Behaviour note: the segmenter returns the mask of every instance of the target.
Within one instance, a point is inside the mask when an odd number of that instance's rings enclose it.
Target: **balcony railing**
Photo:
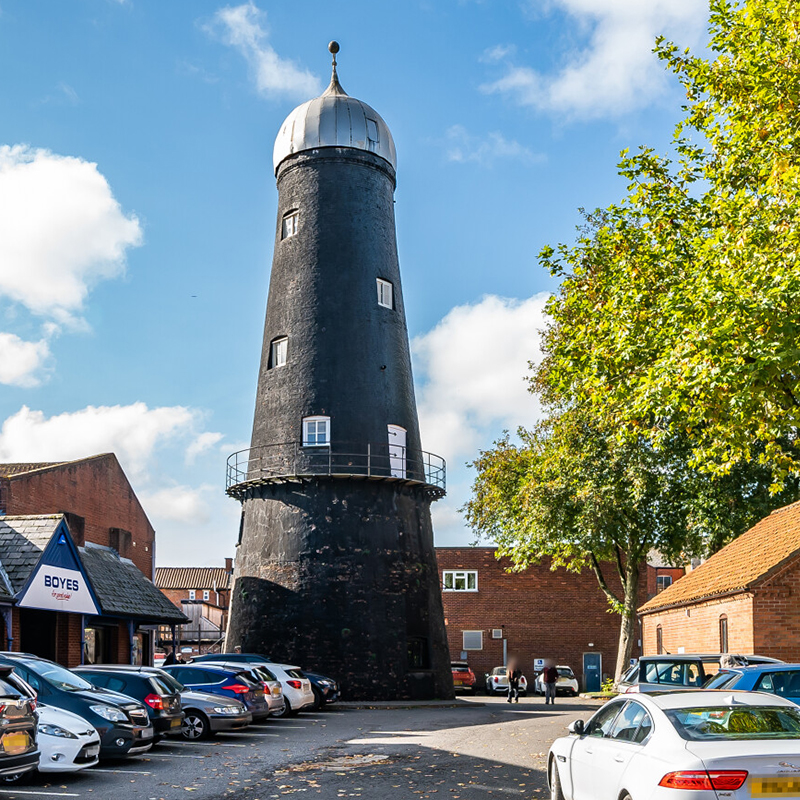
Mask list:
[[[427,452],[389,444],[368,444],[335,443],[323,445],[305,445],[297,441],[252,448],[234,453],[227,459],[226,491],[231,496],[241,500],[250,487],[272,483],[281,483],[315,477],[350,478],[395,482],[420,486],[433,500],[445,496],[446,466],[444,458]]]

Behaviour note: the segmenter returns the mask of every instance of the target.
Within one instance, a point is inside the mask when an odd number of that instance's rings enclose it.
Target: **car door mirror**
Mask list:
[[[579,719],[572,722],[568,727],[568,731],[573,734],[580,736],[584,734],[584,721]]]

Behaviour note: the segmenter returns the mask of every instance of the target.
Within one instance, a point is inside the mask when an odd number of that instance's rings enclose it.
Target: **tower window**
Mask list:
[[[330,444],[330,418],[323,416],[308,417],[303,419],[303,446],[322,446]]]
[[[377,285],[378,305],[391,309],[393,308],[393,287],[391,283],[379,278],[377,280]]]
[[[271,368],[278,367],[285,365],[287,360],[288,342],[288,337],[275,338],[271,343],[269,367]]]
[[[299,216],[299,211],[293,211],[284,215],[282,223],[281,239],[285,239],[292,236],[296,235],[298,230]]]

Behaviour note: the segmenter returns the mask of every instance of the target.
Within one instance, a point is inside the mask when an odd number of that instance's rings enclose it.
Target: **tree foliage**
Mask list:
[[[575,245],[544,249],[541,260],[562,282],[548,308],[553,321],[544,340],[545,360],[532,382],[547,400],[588,405],[605,423],[634,438],[645,434],[657,445],[680,433],[690,436],[695,463],[721,475],[756,457],[772,470],[776,488],[800,467],[797,431],[800,420],[800,394],[797,385],[800,357],[800,108],[800,5],[794,0],[713,0],[710,21],[712,58],[693,55],[659,39],[655,50],[686,88],[685,116],[675,131],[673,158],[661,157],[646,147],[634,155],[623,154],[620,171],[631,182],[625,199],[607,209],[589,215]]]

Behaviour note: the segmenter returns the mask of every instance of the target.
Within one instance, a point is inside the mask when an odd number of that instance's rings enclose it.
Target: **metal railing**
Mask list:
[[[446,487],[446,465],[444,459],[428,452],[394,445],[369,443],[360,445],[349,443],[333,443],[322,445],[305,445],[300,442],[290,442],[246,449],[232,454],[227,461],[226,490],[229,495],[239,497],[251,485],[317,476],[376,479],[422,485],[436,498],[444,496]]]

